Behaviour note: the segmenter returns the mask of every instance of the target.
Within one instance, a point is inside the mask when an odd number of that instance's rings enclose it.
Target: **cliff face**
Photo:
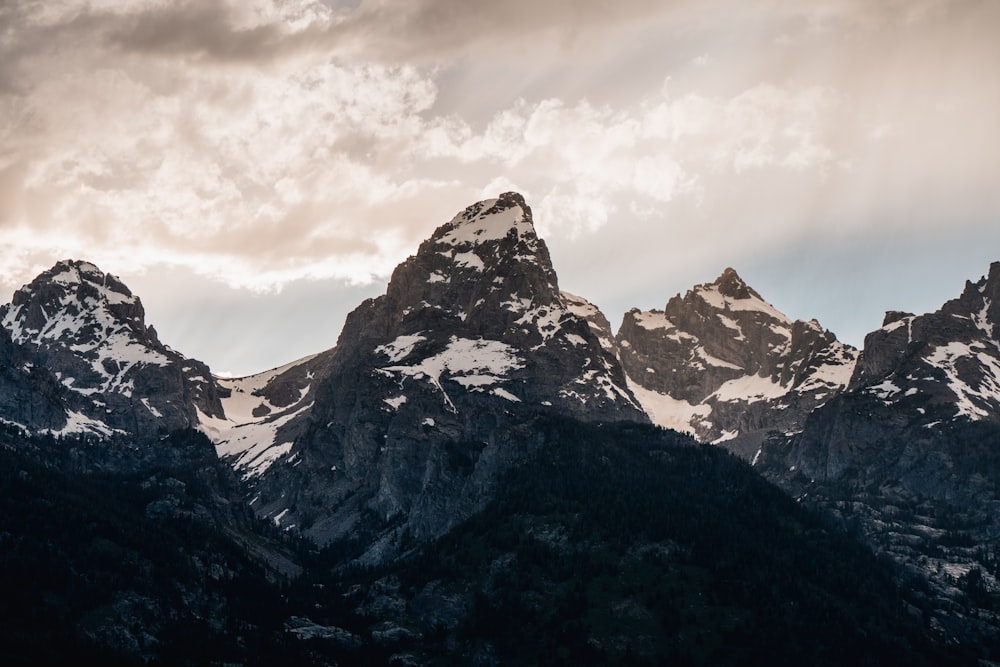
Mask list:
[[[993,263],[988,274],[975,284],[968,282],[961,296],[944,304],[938,311],[920,316],[889,312],[882,327],[868,335],[846,393],[810,417],[806,430],[791,440],[791,461],[802,473],[821,480],[851,480],[860,475],[895,475],[933,454],[937,442],[948,442],[956,432],[969,429],[988,430],[1000,424],[1000,306],[1000,263]],[[937,471],[932,464],[924,474],[911,476],[921,493],[930,493],[933,480],[953,475],[949,465]],[[962,495],[960,478],[949,484],[957,495]],[[918,457],[902,457],[901,448],[920,453]],[[869,456],[875,456],[883,463],[872,468]]]

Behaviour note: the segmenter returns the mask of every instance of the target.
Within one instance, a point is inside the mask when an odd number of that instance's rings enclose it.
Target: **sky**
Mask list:
[[[524,193],[551,253],[561,288],[592,300],[617,328],[626,309],[662,308],[668,299],[733,267],[762,297],[793,318],[817,320],[847,342],[858,346],[888,310],[933,311],[1000,259],[1000,3],[993,0],[505,0],[89,0],[0,0],[0,301],[61,258],[86,259],[122,279],[141,299],[162,341],[224,374],[243,375],[333,347],[347,313],[366,298],[382,294],[393,267],[465,206],[511,189]]]

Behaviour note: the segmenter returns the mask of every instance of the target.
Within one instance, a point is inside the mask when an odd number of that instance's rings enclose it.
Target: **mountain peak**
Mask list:
[[[772,428],[786,432],[798,429],[811,409],[844,388],[851,378],[857,351],[841,343],[815,321],[794,321],[763,300],[732,268],[726,268],[714,282],[697,285],[682,296],[671,297],[663,311],[628,311],[616,338],[630,388],[658,425],[689,431],[704,442],[720,443],[749,457],[755,452],[762,437]]]
[[[222,412],[207,365],[186,358],[161,343],[153,327],[146,325],[142,302],[120,280],[87,261],[63,259],[16,292],[12,302],[0,308],[0,323],[22,354],[34,367],[59,369],[54,375],[67,411],[66,418],[47,427],[56,432],[91,432],[105,436],[115,432],[154,435],[162,428],[169,430],[197,424],[197,410],[209,416]],[[24,424],[33,423],[30,413],[21,417]]]
[[[536,238],[531,211],[520,194],[513,192],[506,192],[493,199],[483,200],[468,207],[449,222],[438,229],[432,238],[435,242],[452,246],[477,246],[485,242],[502,240],[511,234],[512,229],[519,238]]]
[[[84,290],[82,296],[100,297],[111,303],[135,303],[137,300],[130,290],[115,276],[105,273],[93,263],[83,260],[65,259],[57,261],[53,267],[37,276],[31,283],[21,288],[15,296],[15,306],[19,294],[21,299],[29,298],[35,288],[48,284],[54,284],[66,286],[88,284],[97,288],[97,293],[89,289]]]
[[[711,284],[724,296],[730,297],[734,299],[747,299],[754,298],[761,299],[760,295],[746,284],[733,268],[727,267],[717,279]]]
[[[64,340],[71,344],[80,343],[82,337],[96,341],[107,338],[114,329],[128,329],[143,342],[159,346],[154,330],[145,326],[143,305],[117,277],[105,273],[92,263],[80,260],[60,260],[55,265],[15,292],[12,302],[3,308],[2,323],[10,332],[14,342],[40,344],[44,341]]]
[[[988,273],[976,284],[981,294],[991,294],[996,295],[1000,294],[1000,262],[991,262]]]

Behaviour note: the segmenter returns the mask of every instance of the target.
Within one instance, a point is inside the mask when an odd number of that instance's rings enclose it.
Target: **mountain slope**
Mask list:
[[[846,386],[854,369],[856,351],[814,322],[793,321],[769,305],[730,268],[712,283],[699,285],[670,299],[664,311],[628,311],[617,334],[617,342],[630,386],[655,423],[691,433],[704,442],[720,443],[750,459],[769,430],[798,431],[807,414]]]
[[[220,388],[223,416],[215,419],[201,414],[199,429],[216,443],[218,454],[246,479],[261,475],[276,461],[288,454],[293,442],[302,435],[309,422],[309,414],[314,403],[313,390],[319,380],[329,375],[329,366],[332,350],[295,361],[278,368],[241,378],[214,378]]]
[[[919,608],[904,599],[885,564],[760,479],[747,464],[717,448],[701,447],[686,437],[649,426],[616,424],[593,425],[547,416],[534,419],[531,428],[541,442],[524,463],[504,474],[496,495],[485,508],[438,540],[415,549],[410,556],[376,570],[337,569],[322,580],[324,590],[335,591],[335,606],[318,597],[316,614],[326,622],[347,623],[365,641],[364,664],[588,664],[601,665],[712,664],[950,664],[958,656],[930,643],[924,635]]]
[[[28,436],[9,426],[0,430],[0,587],[4,592],[0,610],[0,639],[6,665],[75,664],[129,665],[160,664],[295,664],[301,654],[283,632],[286,608],[275,582],[299,573],[279,535],[269,534],[238,500],[237,479],[215,456],[213,445],[199,432],[178,430],[152,447],[138,447],[130,441],[98,441],[94,435]]]

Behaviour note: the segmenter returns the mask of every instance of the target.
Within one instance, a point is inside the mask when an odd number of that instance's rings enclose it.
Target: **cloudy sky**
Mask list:
[[[881,322],[883,310],[932,311],[1000,259],[1000,3],[992,0],[508,0],[89,0],[0,0],[0,301],[60,258],[86,258],[122,278],[141,298],[163,341],[225,373],[245,374],[333,346],[346,313],[364,298],[382,293],[390,271],[439,225],[472,202],[514,189],[524,193],[551,251],[562,287],[600,305],[616,327],[628,307],[651,308],[732,266],[769,301],[792,317],[817,320],[854,345]]]

